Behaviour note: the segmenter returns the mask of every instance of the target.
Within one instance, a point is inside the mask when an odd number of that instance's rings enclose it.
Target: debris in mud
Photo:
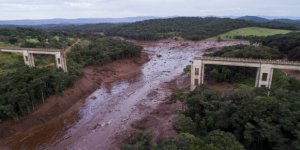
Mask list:
[[[161,58],[163,56],[159,54],[155,55],[159,58]]]
[[[138,121],[131,124],[132,127],[136,129],[143,130],[144,130],[151,127],[155,126],[158,121],[159,123],[159,121],[156,117],[152,116],[148,116]]]
[[[102,124],[98,123],[93,127],[93,131],[94,130],[98,128],[101,128],[102,126]]]
[[[96,100],[98,98],[96,96],[92,96],[91,99]]]
[[[181,44],[182,47],[186,47],[189,46],[189,43],[185,43]]]

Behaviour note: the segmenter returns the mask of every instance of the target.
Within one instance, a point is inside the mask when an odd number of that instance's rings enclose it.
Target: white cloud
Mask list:
[[[65,5],[69,7],[78,8],[88,8],[92,6],[93,6],[93,4],[88,2],[73,2],[65,1],[64,4]]]
[[[117,17],[140,16],[172,16],[176,15],[185,16],[204,16],[208,15],[223,16],[258,15],[271,16],[295,16],[300,15],[300,0],[284,0],[286,1],[278,0],[0,0],[0,20],[11,19],[30,19],[53,18],[80,18],[103,17]]]

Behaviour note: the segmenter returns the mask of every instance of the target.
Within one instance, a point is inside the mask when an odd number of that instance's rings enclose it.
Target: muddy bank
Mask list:
[[[172,102],[169,95],[164,101],[163,101],[154,109],[149,113],[145,115],[142,119],[134,121],[131,125],[131,128],[130,128],[123,132],[122,136],[118,137],[120,142],[116,143],[114,143],[120,147],[122,147],[123,143],[134,137],[136,133],[141,132],[151,133],[152,137],[153,135],[153,140],[157,141],[158,140],[162,140],[172,138],[177,138],[178,134],[174,129],[173,126],[174,119],[176,116],[176,112],[178,111],[182,111],[182,103],[178,101],[179,102]],[[167,89],[172,91],[173,93],[175,90],[182,89],[189,90],[190,82],[190,77],[189,77],[185,75],[180,75],[170,82],[167,82],[162,85],[163,86]]]
[[[101,84],[108,84],[117,80],[128,78],[140,72],[140,67],[149,59],[147,54],[143,53],[141,56],[136,58],[116,61],[105,65],[101,67],[88,67],[84,69],[84,75],[82,78],[75,82],[74,86],[64,91],[62,95],[57,95],[49,97],[46,102],[39,107],[31,114],[20,119],[19,121],[2,123],[0,126],[0,145],[6,145],[13,149],[25,148],[26,149],[33,149],[41,146],[40,143],[43,143],[49,140],[53,137],[58,136],[62,131],[61,127],[68,125],[65,123],[75,122],[78,118],[78,109],[84,102],[87,97],[97,89],[101,87]]]

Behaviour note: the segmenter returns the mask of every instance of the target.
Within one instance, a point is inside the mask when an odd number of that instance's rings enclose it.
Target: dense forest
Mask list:
[[[257,37],[253,36],[249,37],[240,37],[249,40],[253,43],[261,43],[262,45],[271,47],[279,49],[285,56],[286,57],[291,60],[300,60],[300,32],[295,32],[291,33],[282,35],[276,35],[265,37]]]
[[[9,55],[5,57],[9,63],[1,62],[0,70],[9,70],[9,71],[0,72],[0,122],[6,120],[16,119],[31,112],[34,108],[45,101],[48,96],[56,94],[63,94],[63,90],[73,85],[74,81],[81,76],[83,67],[89,65],[99,65],[110,62],[114,60],[132,57],[140,54],[142,47],[136,46],[128,42],[113,38],[99,38],[95,39],[82,39],[82,42],[74,47],[68,55],[68,68],[69,72],[65,73],[53,67],[33,68],[29,68],[24,65],[21,56],[0,53],[0,58],[2,56]],[[39,31],[28,31],[30,35]],[[26,35],[18,35],[18,33],[13,33],[20,37],[26,37]],[[12,66],[13,71],[10,70]],[[41,33],[42,35],[47,33]],[[15,61],[8,61],[13,60]]]
[[[117,38],[111,38],[103,37],[105,38],[100,38],[96,39],[92,42],[88,41],[84,41],[74,47],[73,48],[71,53],[69,53],[68,57],[73,59],[75,62],[84,66],[91,65],[98,65],[120,59],[133,57],[139,55],[142,49],[142,47],[131,44],[125,41],[121,40]]]
[[[299,135],[300,107],[299,102],[300,90],[300,82],[286,77],[283,74],[276,77],[274,82],[278,85],[284,83],[283,86],[277,86],[271,96],[267,96],[262,92],[258,92],[265,89],[257,89],[252,91],[244,90],[235,91],[225,94],[203,86],[194,91],[189,93],[183,92],[177,92],[172,97],[173,100],[182,100],[184,104],[185,108],[177,117],[174,123],[174,127],[180,134],[178,138],[174,139],[168,139],[157,143],[153,143],[151,133],[145,134],[140,134],[126,144],[123,149],[127,150],[140,149],[150,149],[165,150],[169,149],[176,150],[221,150],[225,149],[232,150],[241,150],[245,149],[252,150],[275,150],[299,149],[300,139]]]
[[[92,24],[74,25],[48,25],[38,26],[34,26],[34,28],[39,29],[40,29],[53,32],[64,32],[79,33],[102,32],[104,32],[114,27],[120,26],[124,24],[122,23],[101,23],[97,24]]]
[[[61,49],[65,48],[75,42],[76,35],[74,34],[62,32],[46,32],[46,31],[29,28],[19,27],[12,27],[10,28],[0,28],[0,46],[13,46],[22,47],[37,48],[41,47],[42,48],[54,48]]]
[[[294,23],[296,24],[290,23],[274,22],[260,23],[242,20],[235,19],[221,18],[214,18],[210,17],[206,18],[192,17],[181,17],[177,18],[161,19],[156,19],[150,20],[119,26],[109,29],[105,33],[108,35],[114,35],[121,36],[134,39],[143,40],[155,40],[173,37],[181,37],[185,39],[194,40],[200,40],[205,39],[236,29],[246,27],[265,27],[270,28],[279,29],[300,30],[300,24]]]

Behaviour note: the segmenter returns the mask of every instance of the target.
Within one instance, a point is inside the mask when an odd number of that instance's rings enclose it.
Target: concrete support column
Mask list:
[[[256,76],[255,87],[258,88],[259,87],[259,83],[260,79],[259,81],[260,75],[260,68],[261,67],[257,68],[257,72]]]
[[[270,88],[271,86],[273,75],[273,70],[272,65],[268,64],[261,64],[261,66],[262,67],[258,68],[256,81],[256,87],[263,87]]]
[[[55,55],[55,59],[56,65],[58,69],[61,69],[65,72],[67,72],[67,69],[66,60],[62,52],[57,52]]]
[[[33,54],[28,52],[29,51],[25,50],[23,52],[23,56],[25,65],[26,65],[30,67],[35,67],[34,58]]]
[[[204,63],[203,65],[202,60],[194,60],[192,65],[191,66],[191,85],[190,89],[191,91],[195,90],[195,88],[199,85],[203,84],[204,82]]]

